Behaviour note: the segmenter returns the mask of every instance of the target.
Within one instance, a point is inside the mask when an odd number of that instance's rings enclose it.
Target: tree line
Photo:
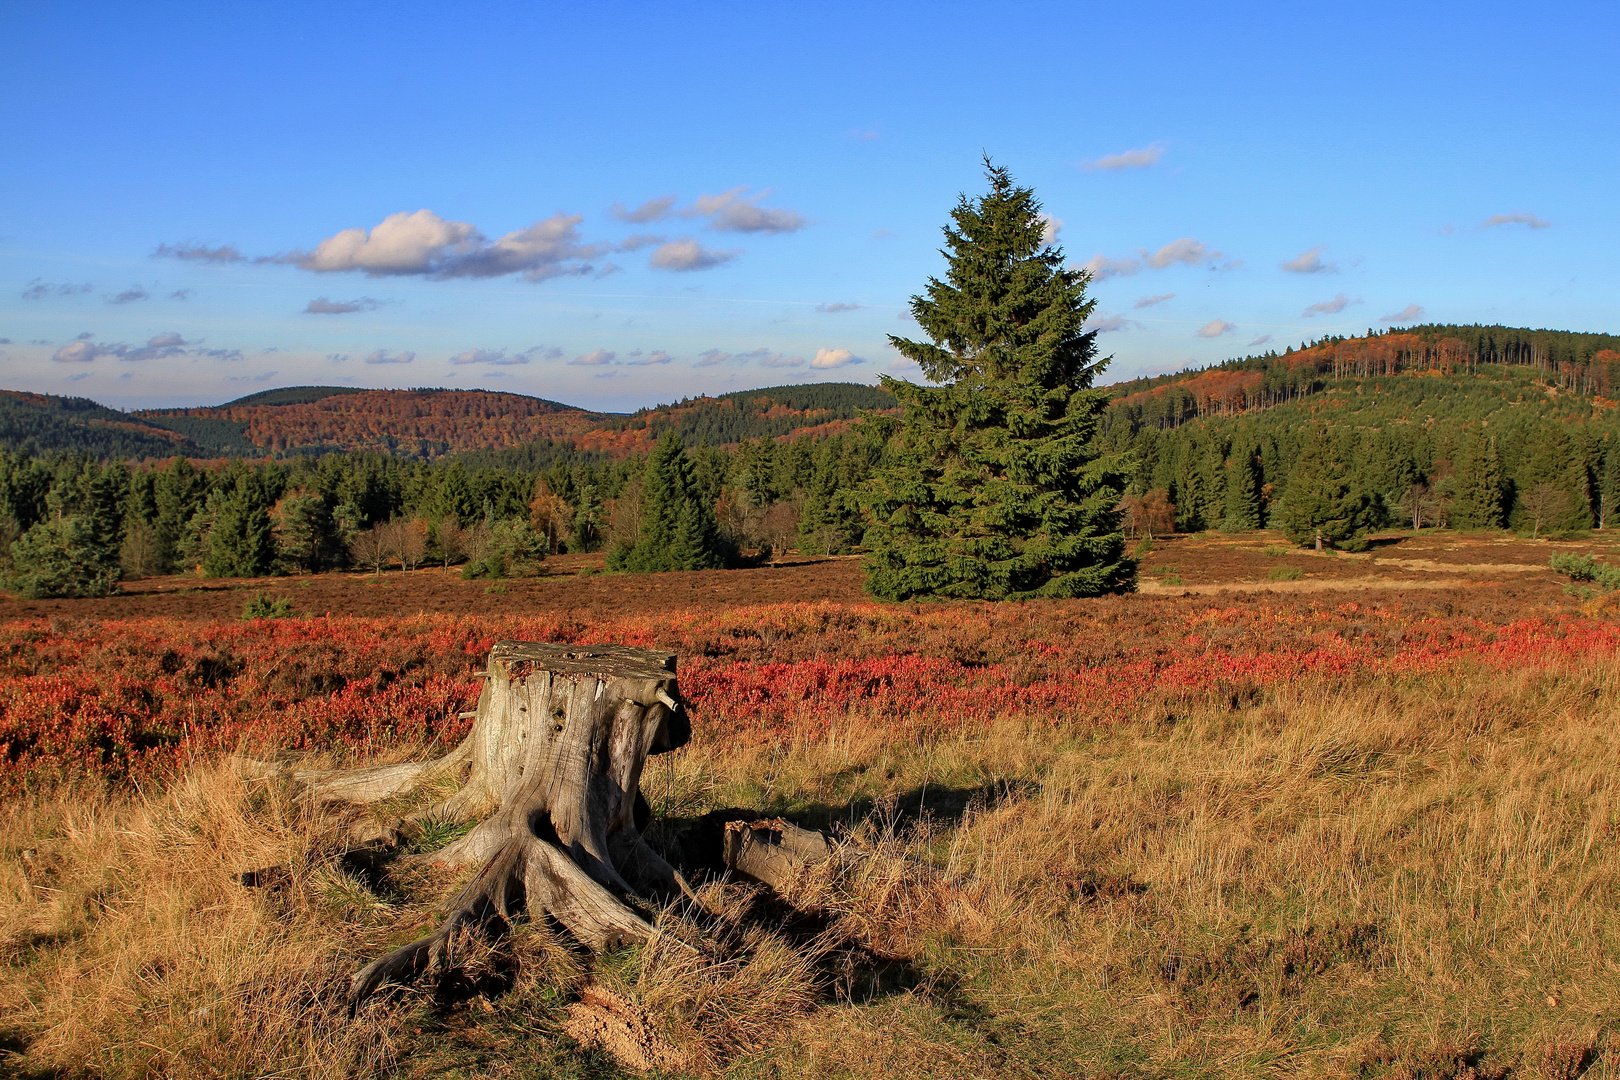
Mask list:
[[[1285,404],[1330,390],[1344,380],[1420,373],[1444,377],[1477,376],[1489,368],[1518,368],[1540,383],[1584,395],[1604,397],[1620,386],[1620,336],[1562,331],[1432,324],[1378,333],[1369,329],[1363,337],[1329,336],[1280,351],[1231,360],[1202,370],[1137,380],[1114,386],[1114,397],[1102,421],[1102,429],[1155,427],[1165,431],[1199,418],[1226,417]]]
[[[88,454],[26,455],[0,450],[0,555],[6,588],[30,596],[106,595],[122,578],[177,573],[234,577],[459,564],[467,577],[501,577],[535,572],[549,553],[606,551],[611,568],[629,570],[688,569],[726,565],[788,547],[813,552],[845,552],[860,542],[861,526],[850,493],[864,483],[879,453],[859,432],[787,443],[762,438],[728,447],[688,448],[668,431],[650,454],[614,460],[598,455],[555,455],[543,468],[488,463],[489,454],[427,462],[365,452],[203,466],[181,456],[155,465],[101,460]]]
[[[1169,431],[1150,426],[1110,431],[1104,442],[1133,462],[1124,507],[1131,533],[1280,528],[1296,543],[1363,548],[1371,532],[1392,526],[1520,529],[1534,536],[1613,527],[1620,502],[1620,430],[1606,414],[1579,420],[1548,410],[1496,408],[1472,417],[1461,407],[1442,419],[1393,415],[1407,397],[1397,392],[1385,403],[1354,412],[1297,408],[1195,421]]]

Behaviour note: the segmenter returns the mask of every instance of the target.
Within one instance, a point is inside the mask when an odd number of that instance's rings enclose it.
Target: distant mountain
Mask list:
[[[827,383],[769,388],[689,399],[627,415],[592,412],[553,401],[514,393],[446,389],[366,390],[349,387],[301,386],[262,391],[216,407],[148,410],[125,414],[86,399],[11,392],[0,398],[0,447],[22,452],[85,451],[103,457],[258,457],[365,451],[425,459],[468,454],[549,461],[566,456],[619,457],[648,450],[665,430],[676,430],[689,445],[730,443],[753,438],[813,437],[846,428],[860,410],[894,408],[894,397],[879,389],[853,384]]]

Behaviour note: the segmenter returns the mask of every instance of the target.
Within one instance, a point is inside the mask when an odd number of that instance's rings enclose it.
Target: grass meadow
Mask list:
[[[795,568],[793,599],[772,599],[770,569],[735,572],[726,603],[637,604],[676,575],[617,579],[618,608],[515,602],[402,615],[348,614],[328,595],[321,615],[269,620],[84,607],[7,614],[0,636],[0,1070],[24,1077],[608,1077],[637,1071],[572,1037],[570,1004],[592,992],[630,1003],[659,1045],[643,1074],[739,1077],[1146,1077],[1287,1076],[1441,1078],[1620,1076],[1620,801],[1620,632],[1611,603],[1578,595],[1492,551],[1458,551],[1438,572],[1395,564],[1382,583],[1368,564],[1317,575],[1306,558],[1265,554],[1263,536],[1242,547],[1253,588],[1209,575],[1219,557],[1191,544],[1161,556],[1183,585],[1150,581],[1134,596],[1056,603],[879,605],[804,584],[847,563]],[[704,815],[741,808],[835,833],[839,852],[775,895],[711,877],[693,903],[651,912],[661,930],[649,944],[600,957],[582,955],[544,925],[518,925],[499,948],[473,948],[456,977],[382,996],[351,1019],[343,994],[356,967],[427,930],[458,879],[353,843],[354,815],[315,807],[278,782],[243,778],[238,755],[286,754],[334,765],[421,757],[460,738],[486,649],[502,638],[643,645],[674,650],[695,724],[691,745],[648,762],[652,843],[689,864]],[[450,837],[427,828],[410,845],[426,851]],[[1306,580],[1265,569],[1289,558]]]

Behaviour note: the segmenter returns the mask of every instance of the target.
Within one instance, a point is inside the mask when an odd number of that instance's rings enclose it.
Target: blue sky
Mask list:
[[[886,341],[913,332],[906,301],[942,268],[940,229],[959,193],[980,193],[985,151],[1041,197],[1069,261],[1092,266],[1109,381],[1414,319],[1619,331],[1620,21],[1612,5],[986,4],[75,5],[6,3],[0,9],[0,387],[85,395],[116,406],[211,404],[268,387],[303,383],[501,388],[607,410],[785,382],[917,377]]]

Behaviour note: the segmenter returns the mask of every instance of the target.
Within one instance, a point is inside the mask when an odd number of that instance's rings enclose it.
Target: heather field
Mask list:
[[[1145,557],[1139,594],[1068,603],[879,605],[861,598],[858,561],[804,561],[745,571],[606,577],[584,560],[552,560],[551,575],[495,592],[440,572],[255,581],[231,588],[160,578],[105,601],[0,602],[0,1038],[1,1068],[26,1076],[613,1076],[625,1066],[564,1032],[568,1006],[588,978],[637,1004],[678,1054],[653,1072],[736,1076],[1193,1076],[1604,1077],[1620,1075],[1616,787],[1620,634],[1612,603],[1568,593],[1545,567],[1550,553],[1602,547],[1444,534],[1385,542],[1364,557],[1285,551],[1273,535],[1173,538]],[[341,995],[349,973],[383,948],[417,937],[457,881],[352,845],[352,820],[316,810],[278,783],[243,778],[239,757],[289,755],[330,764],[407,759],[463,735],[484,653],[499,639],[654,646],[675,652],[694,723],[693,743],[648,765],[653,841],[681,860],[704,813],[742,808],[836,831],[847,854],[776,899],[710,881],[702,914],[671,909],[652,944],[594,961],[532,925],[454,982],[391,995],[348,1019]],[[292,600],[295,618],[242,621],[241,605],[256,592]],[[243,871],[275,867],[275,888],[244,888]],[[697,925],[709,936],[696,953],[675,946]],[[447,842],[427,829],[412,850]]]

